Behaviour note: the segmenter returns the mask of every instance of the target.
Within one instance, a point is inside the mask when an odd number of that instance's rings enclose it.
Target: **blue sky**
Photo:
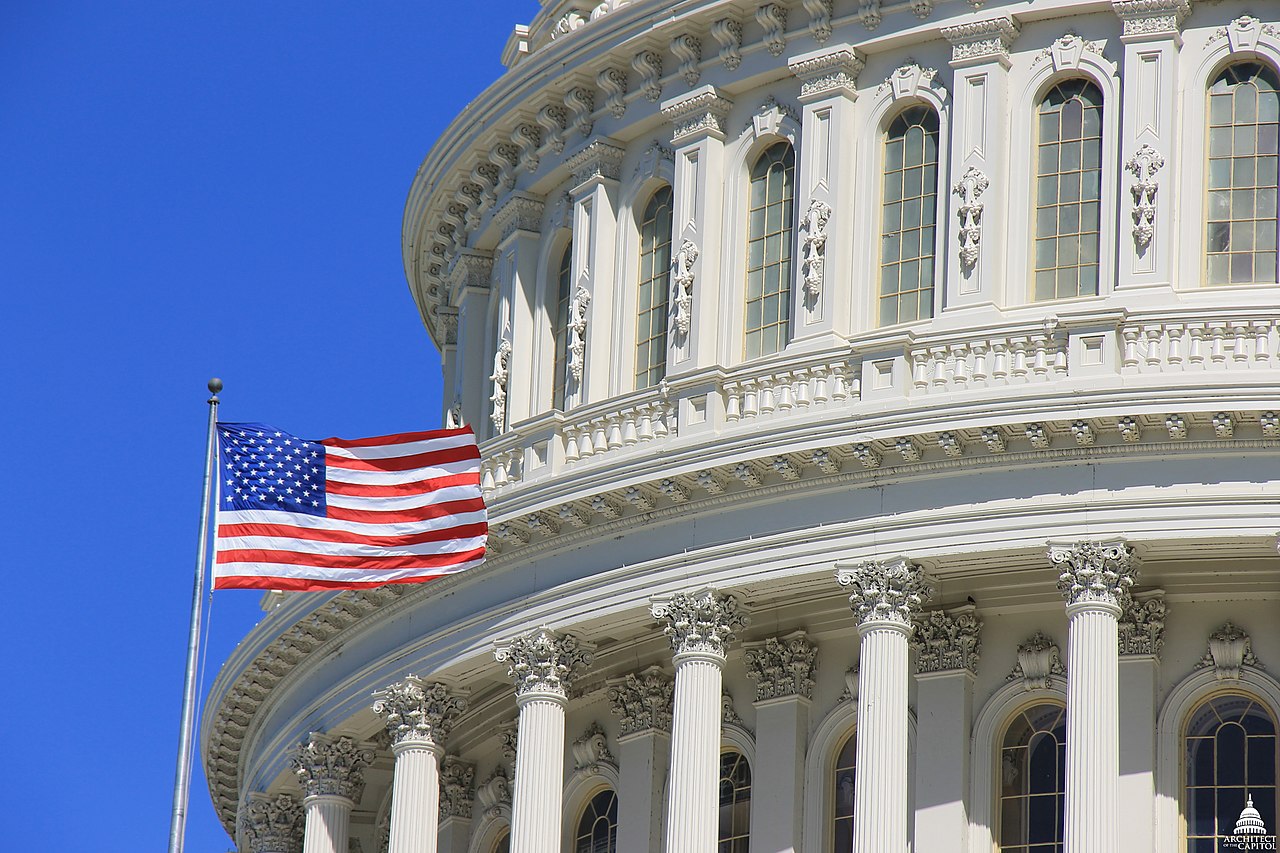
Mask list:
[[[10,0],[0,4],[0,431],[10,454],[0,476],[0,504],[11,605],[1,619],[4,773],[0,773],[0,799],[9,805],[4,847],[49,852],[163,850],[167,839],[197,525],[208,377],[224,378],[223,419],[270,422],[299,435],[357,437],[439,425],[439,358],[422,328],[402,274],[399,243],[402,206],[414,172],[437,135],[467,101],[501,73],[499,54],[512,25],[532,19],[537,0],[486,2],[114,2]],[[214,599],[205,688],[229,652],[260,616],[255,592],[225,591]],[[225,853],[232,845],[213,815],[203,776],[196,770],[187,843],[189,853]]]

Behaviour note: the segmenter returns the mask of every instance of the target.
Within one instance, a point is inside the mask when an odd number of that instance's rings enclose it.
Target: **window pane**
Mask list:
[[[726,752],[721,755],[719,792],[718,829],[719,850],[746,850],[749,842],[750,807],[751,799],[751,772],[744,756],[737,752]]]
[[[747,359],[775,352],[785,343],[789,309],[791,269],[789,264],[793,236],[792,214],[795,156],[789,143],[779,142],[763,152],[752,168],[748,233],[747,285],[744,337],[744,351]]]
[[[938,116],[929,108],[915,105],[900,113],[889,125],[884,137],[882,196],[879,317],[881,325],[918,321],[932,316],[934,232],[937,202]]]
[[[658,384],[666,373],[666,329],[671,277],[672,189],[664,186],[652,195],[643,213],[640,229],[640,278],[637,309],[637,350],[635,370],[635,387],[639,389]]]
[[[555,302],[552,313],[553,321],[552,325],[554,350],[552,408],[563,409],[565,404],[567,361],[569,307],[571,296],[571,283],[572,242],[565,247],[558,267]]]
[[[1000,751],[1000,794],[999,837],[1002,851],[1041,850],[1047,853],[1062,852],[1064,782],[1062,757],[1065,743],[1065,718],[1059,705],[1044,704],[1032,707],[1017,715],[1007,726]]]

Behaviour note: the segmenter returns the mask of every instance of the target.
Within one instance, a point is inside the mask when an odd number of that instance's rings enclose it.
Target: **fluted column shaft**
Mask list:
[[[405,740],[393,745],[394,766],[389,853],[436,853],[438,842],[439,807],[440,793],[438,768],[444,749],[433,742],[421,740]]]
[[[710,853],[716,849],[718,837],[718,799],[723,657],[712,652],[690,652],[676,655],[671,764],[665,849],[674,853]]]
[[[854,821],[854,853],[900,853],[907,848],[908,811],[908,665],[910,626],[896,621],[872,620],[860,625],[856,762]]]
[[[349,841],[349,824],[353,802],[345,797],[331,794],[322,794],[304,797],[305,823],[303,853],[347,853]]]
[[[1117,633],[1119,606],[1097,602],[1088,602],[1068,606],[1069,632],[1068,645],[1066,778],[1064,839],[1066,853],[1117,853],[1119,828],[1119,699]]]
[[[518,697],[519,717],[515,780],[512,811],[511,848],[514,853],[557,853],[561,844],[561,818],[564,763],[565,717],[566,698],[563,694],[550,691],[529,691]]]

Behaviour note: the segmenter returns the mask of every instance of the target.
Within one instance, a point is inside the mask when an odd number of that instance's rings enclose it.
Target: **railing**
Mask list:
[[[857,401],[859,391],[856,371],[847,358],[827,363],[800,365],[773,370],[765,373],[738,371],[738,375],[726,378],[721,384],[726,422],[732,423],[744,419],[783,416],[808,407]]]
[[[1067,376],[1068,368],[1067,336],[1058,330],[1056,322],[1049,322],[1040,330],[969,340],[942,339],[937,341],[919,340],[909,345],[906,353],[911,369],[913,391],[917,393],[937,393],[971,388],[1056,380]]]
[[[657,390],[658,399],[647,399],[625,406],[618,411],[597,414],[579,421],[564,424],[561,430],[566,464],[577,462],[606,452],[676,435],[678,427],[675,405],[664,396],[665,388]]]
[[[1254,317],[1233,319],[1216,319],[1193,322],[1156,318],[1135,318],[1125,323],[1120,331],[1122,341],[1121,372],[1138,373],[1165,373],[1187,371],[1214,371],[1277,366],[1276,330],[1277,317]]]

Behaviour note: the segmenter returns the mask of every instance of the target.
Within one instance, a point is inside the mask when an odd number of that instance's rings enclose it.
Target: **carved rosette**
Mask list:
[[[748,678],[756,682],[756,702],[785,697],[795,696],[811,700],[815,682],[817,649],[802,630],[781,637],[770,638],[762,642],[746,645],[745,660]]]
[[[682,337],[686,337],[690,332],[692,320],[693,289],[695,278],[693,267],[700,255],[698,247],[691,240],[685,239],[673,258],[672,295],[673,327]]]
[[[676,656],[691,654],[711,655],[724,659],[728,643],[732,641],[735,632],[749,624],[749,617],[740,609],[738,599],[731,595],[722,595],[709,588],[690,593],[678,593],[669,597],[653,599],[650,612],[654,618],[667,621],[663,632],[669,637]]]
[[[922,673],[962,670],[974,673],[980,658],[981,648],[980,634],[983,624],[971,607],[949,611],[935,610],[921,616],[917,621],[913,644],[917,652],[917,672]]]
[[[1067,600],[1068,606],[1093,603],[1121,607],[1128,602],[1130,589],[1135,581],[1137,573],[1137,562],[1131,547],[1121,542],[1084,541],[1074,543],[1050,544],[1048,558],[1059,571],[1058,588]]]
[[[1249,666],[1262,669],[1262,665],[1253,653],[1250,636],[1230,621],[1210,635],[1206,653],[1196,666],[1200,668],[1213,667],[1217,680],[1234,680],[1240,678],[1242,666]]]
[[[1149,245],[1154,235],[1155,207],[1155,199],[1159,184],[1155,178],[1156,172],[1165,165],[1165,159],[1157,150],[1148,144],[1143,144],[1129,160],[1124,168],[1134,176],[1135,181],[1131,187],[1133,202],[1132,218],[1134,223],[1132,233],[1137,247],[1142,250]]]
[[[1162,649],[1167,608],[1162,596],[1155,596],[1142,601],[1130,600],[1122,613],[1118,625],[1118,642],[1119,654],[1123,656],[1147,656],[1158,657]]]
[[[1066,672],[1061,660],[1059,647],[1052,639],[1038,630],[1031,638],[1019,646],[1017,652],[1018,662],[1006,680],[1011,681],[1022,680],[1024,690],[1029,691],[1049,688],[1053,676],[1065,676]]]
[[[592,722],[585,733],[571,744],[570,752],[573,759],[575,772],[582,772],[593,775],[599,775],[606,766],[617,767],[615,758],[608,748],[606,736],[601,726],[596,722]]]
[[[495,647],[495,660],[508,664],[508,673],[515,685],[517,698],[529,694],[550,694],[565,698],[575,672],[593,661],[593,654],[571,635],[559,634],[545,628],[539,628]]]
[[[895,623],[910,629],[914,618],[933,593],[930,580],[920,567],[902,557],[881,561],[866,561],[851,567],[838,569],[836,577],[839,584],[851,590],[849,601],[860,625],[876,622]]]
[[[963,268],[969,270],[973,268],[979,257],[984,204],[979,200],[990,184],[985,172],[971,165],[953,187],[953,193],[962,199],[957,211],[959,226],[958,236],[959,244],[959,257]]]
[[[608,691],[612,714],[620,718],[620,737],[652,730],[671,733],[674,680],[659,667],[653,666],[637,674],[629,674],[611,685]]]
[[[373,711],[383,718],[393,746],[410,741],[441,748],[458,715],[467,708],[467,699],[450,693],[447,686],[441,683],[424,681],[411,675],[374,694]]]
[[[303,831],[303,812],[300,805],[293,796],[283,793],[273,797],[260,793],[251,793],[241,809],[240,823],[243,836],[247,843],[250,853],[295,853],[302,849]]]
[[[802,267],[803,289],[807,299],[814,300],[820,297],[823,285],[826,231],[832,208],[820,199],[812,199],[802,223],[804,234],[802,241]]]
[[[295,753],[292,760],[293,769],[307,797],[331,795],[342,797],[354,803],[359,801],[364,787],[363,769],[374,761],[374,751],[346,736],[331,738],[314,732],[307,743],[303,744]]]
[[[439,815],[441,820],[451,817],[471,818],[474,789],[473,783],[475,771],[475,766],[452,754],[443,759],[439,772]]]

